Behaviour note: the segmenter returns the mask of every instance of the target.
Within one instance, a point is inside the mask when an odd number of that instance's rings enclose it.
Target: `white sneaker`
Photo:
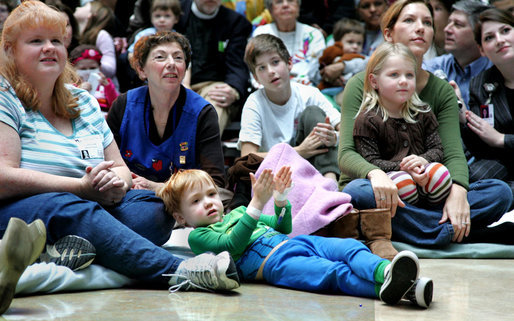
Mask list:
[[[386,268],[384,285],[381,287],[379,296],[382,301],[388,304],[397,304],[412,286],[418,277],[419,269],[419,261],[416,255],[410,251],[402,251],[396,255],[390,265]]]
[[[164,276],[170,276],[169,285],[171,285],[169,292],[175,292],[179,290],[191,290],[198,289],[208,291],[212,291],[216,290],[223,291],[231,290],[239,287],[240,283],[239,278],[235,264],[229,252],[225,251],[216,255],[212,253],[205,253],[184,261],[180,264],[175,273]]]
[[[96,249],[89,241],[81,237],[74,235],[68,235],[58,240],[54,245],[47,245],[46,250],[39,258],[41,262],[54,263],[57,265],[65,266],[74,271],[83,269],[89,266],[93,261],[96,255]]]
[[[414,284],[409,291],[405,294],[404,299],[410,300],[413,303],[419,306],[424,308],[428,308],[432,301],[433,293],[433,282],[431,278],[423,277],[417,280],[416,280]]]

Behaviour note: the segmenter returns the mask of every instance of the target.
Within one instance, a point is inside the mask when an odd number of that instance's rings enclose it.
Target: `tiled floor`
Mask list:
[[[229,295],[214,294],[198,292],[182,292],[171,294],[164,290],[123,289],[35,296],[16,298],[8,311],[0,320],[201,320],[396,320],[514,320],[514,260],[433,260],[423,259],[421,263],[421,275],[433,277],[434,283],[434,301],[428,310],[419,309],[407,303],[396,306],[387,306],[376,300],[334,295],[315,294],[278,288],[266,285],[254,284],[246,284]]]

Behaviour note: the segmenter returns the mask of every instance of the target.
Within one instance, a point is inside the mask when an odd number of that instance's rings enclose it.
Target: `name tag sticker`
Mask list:
[[[78,147],[82,159],[99,158],[104,158],[103,147],[101,138],[98,136],[90,136],[86,137],[76,138],[75,141]]]

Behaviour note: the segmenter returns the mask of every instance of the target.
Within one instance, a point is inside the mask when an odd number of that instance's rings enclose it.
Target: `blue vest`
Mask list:
[[[149,138],[149,129],[144,126],[149,123],[151,108],[145,108],[148,92],[148,87],[144,86],[127,91],[127,101],[125,111],[120,129],[121,143],[119,147],[123,158],[131,171],[152,181],[165,182],[172,174],[180,169],[198,168],[195,157],[196,148],[195,144],[196,138],[198,116],[205,106],[209,104],[206,100],[191,90],[186,89],[186,101],[178,124],[174,131],[173,135],[159,145],[154,145]]]

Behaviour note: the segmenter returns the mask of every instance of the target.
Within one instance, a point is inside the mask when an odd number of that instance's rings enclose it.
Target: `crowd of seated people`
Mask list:
[[[0,159],[0,178],[19,180],[14,190],[0,189],[0,199],[9,201],[0,210],[10,214],[0,219],[0,232],[5,234],[11,216],[19,215],[28,223],[42,218],[48,242],[53,244],[67,234],[80,235],[97,247],[97,262],[132,277],[161,283],[160,272],[187,273],[182,261],[170,255],[158,259],[159,247],[169,236],[175,219],[165,215],[164,205],[155,195],[179,170],[202,169],[210,176],[222,200],[229,202],[235,192],[226,175],[233,162],[224,158],[222,139],[229,124],[238,122],[237,151],[243,161],[251,154],[264,158],[274,145],[287,142],[340,190],[352,196],[352,205],[359,209],[382,208],[390,210],[376,214],[372,220],[383,239],[441,248],[452,242],[488,242],[514,244],[514,239],[506,235],[514,230],[514,224],[500,228],[487,227],[512,209],[514,170],[508,161],[513,147],[511,110],[514,103],[514,77],[511,66],[514,47],[512,7],[499,0],[487,4],[477,0],[444,1],[434,0],[346,0],[342,1],[292,0],[48,0],[43,2],[55,9],[65,25],[62,40],[50,40],[67,59],[47,84],[41,80],[45,71],[29,73],[19,59],[9,56],[18,45],[30,46],[8,37],[8,33],[25,36],[22,30],[11,27],[2,38],[3,47],[0,58],[9,63],[0,69],[3,100],[0,104],[0,130],[14,143]],[[377,47],[384,43],[405,45],[413,55],[415,64],[408,76],[417,94],[434,114],[432,130],[437,130],[444,153],[439,159],[453,179],[446,196],[438,205],[404,202],[399,196],[401,187],[382,169],[358,154],[353,134],[356,115],[380,70],[366,73],[366,68]],[[74,141],[80,151],[79,160],[63,159],[38,168],[36,159],[20,152],[25,144],[36,144],[38,140],[24,141],[22,109],[31,117],[48,119],[48,129],[69,135],[84,129],[73,121],[77,117],[99,137],[89,140],[79,137]],[[148,205],[161,224],[143,231],[151,223],[124,218],[125,212],[105,224],[105,231],[70,228],[58,231],[48,224],[49,218],[62,218],[51,205],[57,198],[60,192],[66,205],[78,199],[93,212],[116,213],[125,202],[138,209]],[[133,269],[105,257],[106,243],[115,235],[95,239],[95,235],[115,229],[124,223],[123,233],[152,250],[152,267]],[[0,30],[11,12],[24,5],[21,0],[0,0]],[[47,201],[47,211],[39,216],[27,213],[30,198]],[[412,165],[416,176],[430,170],[425,158],[415,156]],[[44,37],[62,31],[39,21],[44,34],[37,39],[45,51]],[[392,260],[397,253],[390,243],[385,250],[372,251],[379,256]],[[40,250],[38,245],[28,249],[30,256],[19,258],[26,267]],[[400,146],[405,158],[414,155],[409,137]],[[240,285],[236,280],[225,280],[225,290]],[[504,56],[492,49],[507,42]],[[7,282],[10,287],[19,277],[17,270]],[[386,150],[371,139],[367,142],[380,149],[379,154]],[[128,248],[123,255],[131,258],[137,254]],[[23,232],[41,238],[42,231]],[[226,255],[215,260],[233,263]],[[177,279],[163,281],[172,285],[180,283]],[[399,131],[403,128],[400,120],[394,119]],[[70,219],[82,222],[73,211]],[[40,149],[50,157],[48,146]],[[417,119],[416,113],[402,119]],[[19,9],[17,19],[24,19]]]

